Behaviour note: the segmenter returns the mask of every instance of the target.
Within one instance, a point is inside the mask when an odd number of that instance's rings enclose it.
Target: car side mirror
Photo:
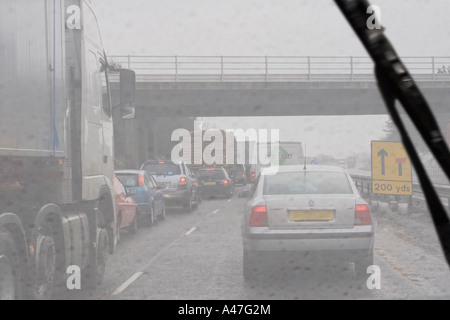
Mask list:
[[[134,119],[136,115],[136,112],[135,107],[131,106],[122,106],[121,109],[121,118],[125,120]]]

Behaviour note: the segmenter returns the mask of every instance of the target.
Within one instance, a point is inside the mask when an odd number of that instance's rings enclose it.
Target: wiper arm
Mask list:
[[[371,4],[365,0],[334,0],[368,52],[375,64],[375,73],[380,91],[394,122],[398,128],[404,145],[414,166],[426,198],[432,219],[448,264],[450,265],[450,220],[428,176],[409,136],[395,107],[395,100],[398,99],[449,180],[450,178],[450,152],[436,120],[427,102],[410,74],[384,33],[384,29],[368,29],[367,24],[367,9]]]

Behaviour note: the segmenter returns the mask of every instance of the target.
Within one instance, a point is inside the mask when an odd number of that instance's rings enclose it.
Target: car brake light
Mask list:
[[[139,186],[143,186],[144,184],[144,179],[143,175],[139,174],[138,178],[138,182]]]
[[[252,227],[264,227],[268,226],[268,222],[267,207],[265,206],[254,206],[251,213],[250,218],[249,225]]]
[[[356,205],[355,210],[355,215],[354,224],[357,225],[371,225],[372,221],[371,220],[371,215],[370,210],[368,205]]]
[[[244,172],[242,175],[242,177],[245,177],[246,176]]]
[[[164,161],[158,161],[158,164],[164,164],[166,162]]]
[[[226,185],[228,184],[228,180],[223,180],[219,183]]]
[[[187,187],[186,186],[186,179],[185,177],[181,177],[179,181],[178,187],[181,188]]]

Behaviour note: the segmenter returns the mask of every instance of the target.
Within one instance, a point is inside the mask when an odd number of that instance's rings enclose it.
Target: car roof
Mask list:
[[[148,164],[162,164],[159,162],[163,162],[165,163],[179,165],[183,163],[183,161],[174,161],[170,159],[164,160],[151,160],[151,159],[143,162],[143,165]]]
[[[122,170],[114,170],[115,174],[142,174],[146,172],[145,170],[133,169],[124,169]]]
[[[305,172],[303,171],[310,172],[345,172],[344,168],[340,166],[322,165],[281,165],[277,167],[268,167],[262,168],[261,173],[262,175],[266,175],[273,174],[279,172]]]

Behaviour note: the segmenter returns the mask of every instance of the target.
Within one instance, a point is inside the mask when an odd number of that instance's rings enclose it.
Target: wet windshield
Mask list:
[[[397,124],[402,120],[446,215],[450,204],[450,181],[425,141],[434,139],[447,146],[450,141],[450,85],[449,0],[380,0],[368,6],[359,21],[368,36],[380,29],[388,37],[434,113],[438,129],[422,136],[399,101],[391,98],[399,92],[381,66],[376,75],[374,61],[333,0],[282,0],[162,0],[69,0],[0,0],[0,293],[0,299],[85,300],[211,300],[258,301],[259,311],[266,312],[271,300],[326,299],[371,299],[450,298],[450,272],[425,197],[430,188],[420,178]],[[157,180],[158,188],[137,188],[145,177],[123,172],[142,169]],[[113,182],[114,172],[125,170],[117,177],[130,195],[126,203],[120,203]],[[399,62],[393,66],[398,79],[407,72]],[[387,61],[394,59],[392,52],[380,54]],[[178,314],[194,312],[186,305]],[[397,106],[398,118],[388,111]],[[273,169],[276,174],[264,175],[264,171]],[[401,81],[404,90],[412,82]]]

